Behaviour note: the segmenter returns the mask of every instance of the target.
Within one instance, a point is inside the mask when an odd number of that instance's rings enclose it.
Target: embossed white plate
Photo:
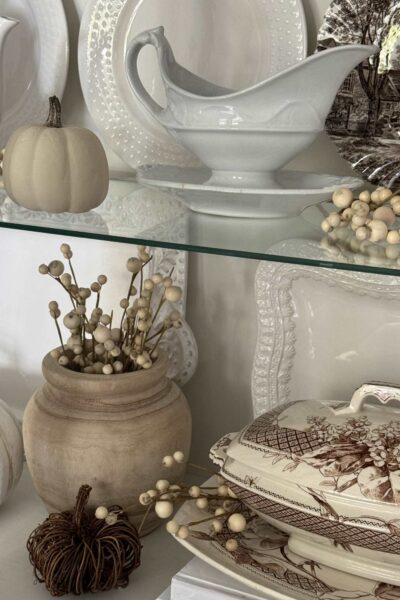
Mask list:
[[[206,184],[211,172],[204,168],[194,168],[176,167],[168,165],[140,166],[137,171],[137,181],[144,185],[158,188],[162,190],[175,192],[192,211],[203,213],[223,216],[255,218],[253,217],[278,218],[298,215],[308,206],[330,199],[334,190],[341,187],[357,188],[362,184],[362,180],[352,177],[344,177],[295,171],[278,171],[273,175],[275,187],[268,189],[225,187]]]
[[[366,381],[384,381],[399,382],[398,358],[400,339],[400,279],[396,277],[291,264],[262,262],[256,274],[256,298],[258,310],[258,338],[253,367],[252,386],[254,414],[258,416],[277,405],[302,398],[347,401],[357,387]],[[295,239],[282,242],[269,248],[269,252],[306,258],[315,259],[321,257],[321,249],[312,241]]]
[[[48,98],[55,94],[61,98],[63,94],[68,70],[69,52],[68,32],[62,0],[4,0],[1,4],[2,14],[17,19],[20,23],[10,33],[5,42],[2,64],[1,87],[0,147],[3,148],[12,132],[18,127],[27,124],[45,122],[48,112]]]
[[[206,539],[210,533],[210,521],[195,527],[203,535],[197,538],[191,535],[187,540],[175,539],[195,555],[220,571],[265,594],[271,600],[394,600],[400,597],[400,588],[349,575],[304,559],[289,551],[286,546],[287,536],[279,530],[256,518],[248,530],[240,534],[235,534],[224,528],[220,534],[215,534],[211,540]],[[208,517],[210,513],[197,509],[194,500],[186,501],[173,519],[180,523],[192,523]],[[234,537],[238,543],[238,550],[230,554],[225,548],[225,542]],[[212,485],[215,480],[210,479],[206,485]]]
[[[79,44],[79,67],[82,86],[88,107],[100,131],[119,156],[134,169],[140,164],[165,163],[176,165],[193,164],[197,162],[189,152],[176,143],[135,98],[125,74],[125,50],[130,40],[141,31],[163,25],[179,63],[204,78],[230,89],[243,89],[305,58],[307,47],[305,18],[301,0],[217,0],[90,0],[83,16]],[[157,64],[150,48],[145,48],[141,54],[139,66],[143,82],[158,102],[163,103],[163,90]]]
[[[198,350],[197,343],[192,330],[186,320],[182,319],[182,328],[170,330],[165,336],[163,341],[160,345],[168,355],[170,360],[170,367],[167,375],[176,382],[181,387],[187,383],[192,377],[196,370],[198,362]],[[159,272],[164,276],[170,275],[173,271],[174,282],[181,287],[183,291],[183,297],[175,306],[180,310],[182,315],[185,315],[186,309],[186,297],[188,262],[188,256],[186,252],[170,249],[165,249],[157,248],[153,250],[153,262],[149,265],[151,273]],[[168,310],[161,309],[158,318],[158,323],[168,316]]]

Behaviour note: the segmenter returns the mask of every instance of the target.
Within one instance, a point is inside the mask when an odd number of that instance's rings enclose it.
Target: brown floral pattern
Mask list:
[[[258,418],[245,432],[240,441],[241,444],[260,450],[273,459],[273,465],[286,459],[282,471],[295,471],[302,463],[319,470],[323,479],[320,485],[340,494],[356,485],[363,496],[377,501],[400,504],[400,421],[394,420],[382,425],[373,425],[366,416],[351,417],[338,424],[331,423],[326,416],[310,416],[307,420],[308,427],[304,430],[298,430],[282,426],[282,412],[288,409],[288,405]]]
[[[319,470],[325,479],[320,484],[340,492],[357,485],[364,496],[379,501],[395,503],[400,503],[400,422],[392,421],[383,425],[372,427],[371,423],[366,416],[348,418],[340,425],[330,423],[326,417],[308,417],[309,431],[317,436],[323,446],[302,456],[301,461]]]
[[[196,505],[195,499],[184,502],[176,515],[176,520],[181,523],[191,523],[190,536],[184,544],[197,556],[207,559],[216,566],[220,565],[222,570],[241,580],[245,579],[269,595],[274,592],[286,597],[298,600],[400,600],[400,587],[350,576],[295,554],[288,549],[288,535],[256,515],[250,508],[244,507],[241,500],[236,500],[241,508],[233,507],[234,512],[241,512],[247,520],[247,527],[242,533],[232,533],[225,522],[221,532],[216,532],[210,523],[214,516],[215,502],[211,501],[207,509],[201,511]],[[236,539],[238,546],[234,552],[228,552],[225,545],[228,539]],[[330,508],[322,494],[323,509],[330,512]],[[213,476],[206,485],[215,485],[217,480]]]
[[[238,543],[238,548],[232,555],[236,563],[254,568],[259,572],[278,580],[284,581],[291,586],[303,591],[312,592],[316,597],[320,598],[327,592],[334,590],[317,577],[318,564],[302,559],[296,562],[290,559],[286,551],[288,536],[282,532],[259,519],[255,519],[245,533],[233,535],[226,526],[221,533],[215,535],[215,539],[223,547],[227,540],[234,537]]]
[[[319,600],[370,600],[374,598],[382,600],[400,600],[400,588],[395,586],[383,583],[373,584],[373,594],[364,591],[340,589],[326,582],[323,568],[317,562],[296,557],[287,550],[287,535],[258,518],[251,521],[251,525],[244,533],[233,535],[226,526],[221,533],[215,534],[207,533],[197,537],[201,540],[216,543],[223,549],[227,540],[234,537],[238,543],[238,549],[230,555],[236,563],[265,576],[267,580],[272,579],[283,584],[290,589],[291,594],[295,594],[296,588],[299,593],[304,592],[312,598]]]

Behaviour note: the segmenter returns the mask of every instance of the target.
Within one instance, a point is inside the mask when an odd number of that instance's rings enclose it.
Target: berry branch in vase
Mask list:
[[[113,310],[108,313],[101,308],[101,293],[108,280],[105,274],[99,275],[96,280],[87,287],[80,287],[72,262],[73,253],[69,244],[62,244],[60,248],[70,272],[66,272],[65,263],[59,260],[52,260],[48,265],[44,264],[40,265],[39,272],[54,279],[68,295],[73,309],[63,316],[62,323],[68,332],[68,337],[64,340],[59,321],[62,317],[58,302],[54,300],[49,303],[49,314],[54,321],[60,343],[60,347],[50,352],[60,365],[69,369],[89,374],[98,374],[109,375],[149,369],[157,359],[160,344],[168,330],[181,328],[181,313],[173,307],[182,297],[182,289],[174,285],[171,275],[164,277],[158,272],[146,278],[143,271],[153,258],[145,246],[138,246],[138,256],[127,259],[126,268],[130,275],[129,286],[126,295],[119,301],[119,309],[122,313],[117,326],[113,326],[118,310]],[[90,299],[95,306],[89,307]]]

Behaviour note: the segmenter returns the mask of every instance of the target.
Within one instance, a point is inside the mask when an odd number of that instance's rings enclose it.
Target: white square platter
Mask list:
[[[398,354],[400,347],[400,280],[396,277],[291,264],[261,262],[256,275],[256,296],[258,315],[258,337],[253,367],[252,386],[254,414],[258,416],[269,409],[286,402],[302,399],[336,400],[347,401],[357,387],[366,381],[399,382]],[[305,240],[289,240],[273,246],[269,251],[286,253],[289,245],[294,244],[302,258],[315,252],[315,246]]]

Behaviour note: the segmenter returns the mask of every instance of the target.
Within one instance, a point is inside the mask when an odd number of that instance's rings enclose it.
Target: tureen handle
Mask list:
[[[219,440],[212,446],[209,453],[209,457],[213,463],[221,467],[223,467],[228,457],[227,450],[231,443],[238,435],[237,433],[231,433],[224,436]]]
[[[387,404],[389,401],[394,400],[400,401],[400,386],[391,385],[383,383],[366,383],[357,389],[353,395],[349,406],[344,408],[335,410],[335,415],[346,415],[357,414],[361,411],[366,400],[371,397],[378,399],[383,404]]]
[[[158,50],[167,50],[163,26],[158,28],[146,31],[134,38],[127,53],[126,60],[126,73],[132,88],[136,95],[145,107],[155,116],[164,110],[150,95],[145,88],[141,80],[138,69],[138,59],[141,49],[147,45],[153,45]]]

